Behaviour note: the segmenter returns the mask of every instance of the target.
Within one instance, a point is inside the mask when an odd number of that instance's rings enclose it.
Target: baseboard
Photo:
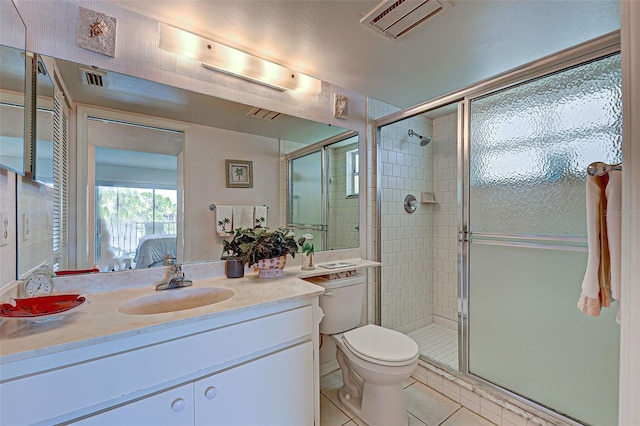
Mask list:
[[[322,365],[320,365],[319,369],[320,373],[320,377],[322,377],[340,368],[336,360],[332,360]]]

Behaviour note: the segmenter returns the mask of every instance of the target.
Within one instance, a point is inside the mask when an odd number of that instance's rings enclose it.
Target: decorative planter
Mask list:
[[[254,269],[259,270],[258,278],[262,278],[277,277],[283,275],[283,268],[285,267],[286,259],[286,255],[276,258],[264,259],[260,260],[254,265]]]
[[[244,262],[240,260],[236,259],[227,259],[225,262],[225,271],[227,278],[240,278],[244,276]]]

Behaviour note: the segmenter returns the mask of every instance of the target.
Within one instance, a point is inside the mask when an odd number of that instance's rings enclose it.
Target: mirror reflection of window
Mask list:
[[[96,186],[96,223],[99,230],[96,240],[96,258],[99,266],[121,270],[130,268],[139,269],[162,265],[168,253],[175,262],[176,251],[177,190],[148,188],[137,188],[118,186]]]
[[[358,149],[354,149],[346,152],[346,173],[347,177],[346,182],[346,196],[351,197],[358,196],[359,192],[359,156]]]
[[[54,269],[65,269],[68,265],[68,239],[69,211],[69,185],[68,181],[69,175],[69,110],[63,100],[64,96],[57,89],[53,98],[52,130],[53,147],[52,152],[52,179],[54,192],[53,199],[53,210],[51,214],[51,223],[53,239]]]
[[[177,256],[178,185],[177,172],[177,156],[157,153],[104,147],[106,141],[95,147],[94,220],[94,260],[101,271],[148,268],[162,265],[168,255],[175,263]],[[168,145],[183,137],[174,131],[145,127],[133,124],[108,121],[95,121],[91,123],[107,126],[113,133],[101,134],[102,139],[115,134],[124,137],[118,145],[124,147],[131,136],[150,137],[160,146],[163,138]]]

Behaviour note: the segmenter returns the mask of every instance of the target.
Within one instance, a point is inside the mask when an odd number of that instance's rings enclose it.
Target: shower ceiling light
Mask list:
[[[321,82],[317,79],[236,49],[201,37],[168,25],[160,23],[160,38],[159,47],[164,50],[186,56],[200,61],[203,67],[215,70],[282,91],[291,90],[308,93],[321,93]]]

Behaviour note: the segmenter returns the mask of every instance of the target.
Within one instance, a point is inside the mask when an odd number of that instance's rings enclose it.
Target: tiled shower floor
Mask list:
[[[433,323],[426,326],[408,333],[407,335],[413,339],[418,344],[421,355],[450,367],[455,370],[458,370],[458,331]]]

